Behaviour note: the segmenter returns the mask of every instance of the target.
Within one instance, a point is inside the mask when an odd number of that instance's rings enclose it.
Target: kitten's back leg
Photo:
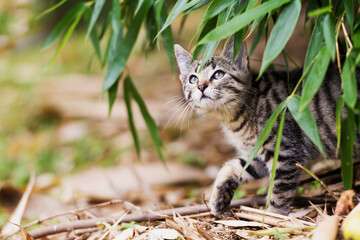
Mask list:
[[[268,175],[267,167],[263,161],[257,158],[255,158],[244,172],[240,175],[246,163],[246,159],[239,158],[237,159],[233,159],[226,162],[219,172],[215,181],[210,199],[210,204],[211,212],[215,215],[219,215],[227,211],[235,191],[238,187],[240,185],[251,180],[263,177]]]
[[[276,213],[284,214],[284,215],[288,214],[292,201],[293,197],[295,196],[300,175],[301,171],[296,165],[296,161],[280,155],[278,161],[275,174],[274,185],[273,190],[271,194],[270,200],[270,204],[268,208],[268,211]],[[268,166],[272,165],[272,159],[268,164]]]

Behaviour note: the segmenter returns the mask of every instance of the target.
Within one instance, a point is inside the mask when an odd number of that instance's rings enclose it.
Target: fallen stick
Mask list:
[[[119,217],[105,217],[103,218],[93,219],[79,220],[75,221],[41,228],[30,231],[29,234],[35,238],[39,238],[59,233],[72,231],[76,229],[79,229],[95,227],[100,222],[104,222],[113,223],[117,221]],[[207,205],[202,204],[200,205],[190,206],[163,210],[155,212],[145,212],[141,214],[129,214],[124,217],[121,222],[126,222],[133,221],[137,222],[148,221],[155,221],[160,220],[173,215],[175,213],[181,215],[190,215],[196,213],[200,213],[209,211]],[[264,205],[265,201],[264,196],[255,196],[243,199],[232,201],[230,208],[241,206],[239,205],[252,206],[255,204]]]
[[[104,222],[113,223],[117,221],[121,216],[117,217],[106,217],[94,219],[78,220],[70,222],[44,227],[30,231],[29,234],[35,238],[39,238],[55,234],[64,232],[68,232],[79,229],[89,228],[96,227],[99,222]],[[206,204],[200,204],[202,205],[189,206],[177,208],[162,210],[155,212],[146,212],[139,214],[129,214],[124,217],[121,222],[128,222],[133,221],[137,222],[148,221],[154,221],[161,220],[174,215],[174,213],[184,216],[208,212],[209,210]],[[266,200],[264,195],[258,195],[250,197],[243,199],[235,200],[231,202],[230,208],[244,206],[265,205]],[[295,197],[292,205],[301,206],[305,206],[309,204],[309,201],[315,204],[333,203],[337,202],[334,199],[330,198],[326,200],[324,197],[314,197],[310,198],[302,197]],[[355,203],[359,200],[355,197],[360,197],[360,195],[356,195],[353,199]]]

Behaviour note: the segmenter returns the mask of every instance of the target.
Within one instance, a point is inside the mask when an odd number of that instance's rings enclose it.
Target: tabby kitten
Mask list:
[[[287,98],[302,74],[302,69],[290,72],[290,81],[288,82],[286,72],[271,71],[265,72],[259,81],[255,81],[257,74],[252,75],[249,69],[246,48],[243,43],[233,62],[233,37],[231,37],[220,56],[212,56],[199,72],[201,60],[192,61],[192,56],[179,45],[175,45],[175,54],[180,71],[180,79],[185,99],[190,106],[200,114],[205,114],[220,120],[226,139],[238,150],[238,158],[227,161],[221,169],[216,178],[210,200],[211,212],[215,215],[219,215],[227,210],[234,193],[239,185],[248,181],[270,175],[269,171],[272,166],[277,127],[279,122],[276,123],[258,154],[246,170],[240,175],[259,135],[268,119],[280,102]],[[286,113],[279,157],[276,170],[274,186],[268,210],[276,213],[287,214],[299,180],[300,170],[295,166],[296,162],[303,164],[312,159],[320,158],[321,154],[310,140],[306,137],[290,114]],[[339,73],[336,67],[332,66],[328,70],[323,83],[320,89],[309,106],[316,121],[325,152],[328,157],[334,157],[337,141],[335,126],[335,115],[336,101],[341,94],[340,79]],[[360,87],[360,74],[357,70],[357,82]],[[353,149],[359,149],[359,134],[356,145]]]

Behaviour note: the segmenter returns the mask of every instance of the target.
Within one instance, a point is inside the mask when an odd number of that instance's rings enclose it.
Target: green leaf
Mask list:
[[[99,16],[105,2],[105,0],[96,0],[92,14],[88,29],[86,34],[86,38],[88,38]]]
[[[237,31],[234,35],[234,51],[233,62],[234,62],[239,50],[240,50],[242,44],[246,33],[246,30],[248,29],[244,28],[238,32]]]
[[[84,10],[85,6],[85,4],[81,2],[80,2],[73,7],[61,20],[55,27],[48,37],[47,38],[41,48],[44,49],[52,45],[60,36],[74,19],[81,13],[82,14]]]
[[[353,59],[350,56],[346,58],[342,71],[341,76],[341,77],[343,88],[344,95],[344,99],[346,103],[350,108],[354,108],[357,100],[357,84],[355,74],[355,67]]]
[[[140,9],[129,27],[129,29],[124,38],[116,42],[116,51],[111,56],[109,55],[108,65],[108,69],[104,80],[102,92],[106,91],[115,83],[122,72],[128,59],[131,52],[135,44],[141,25],[147,14],[149,9],[153,2],[154,1],[148,0],[150,1],[145,1]]]
[[[356,132],[355,120],[353,112],[348,107],[348,116],[343,122],[341,128],[342,128],[341,135],[341,144],[340,142],[341,148],[341,170],[344,188],[344,190],[348,190],[352,189],[353,177],[353,148],[355,140],[355,130]]]
[[[246,11],[248,11],[254,8],[254,7],[258,1],[259,0],[250,0],[247,6]]]
[[[353,35],[352,38],[354,44],[354,48],[360,48],[360,27],[355,30]],[[359,18],[360,20],[360,17]]]
[[[353,32],[354,16],[354,1],[352,0],[344,0],[344,5],[346,18],[350,29],[351,33]]]
[[[308,138],[311,140],[325,157],[325,153],[321,142],[316,123],[311,112],[307,106],[302,113],[299,112],[300,104],[300,97],[297,95],[293,95],[292,97],[288,98],[287,103],[287,105],[289,109],[291,114],[299,126]]]
[[[252,24],[250,30],[248,34],[248,36],[250,36],[258,25],[261,24],[261,23],[264,18],[264,16],[261,17],[256,19],[255,19]],[[260,29],[260,26],[259,27]]]
[[[140,95],[133,84],[130,77],[128,77],[124,80],[127,82],[128,89],[130,89],[131,94],[133,98],[137,103],[139,107],[141,113],[144,119],[151,137],[158,155],[165,165],[165,161],[162,152],[163,144],[157,129],[156,123],[155,122],[148,111],[146,106]]]
[[[115,37],[116,39],[118,35],[121,28],[122,28],[121,19],[121,6],[119,0],[113,0],[112,2],[111,17],[111,21],[112,27]],[[140,6],[142,5],[137,5]]]
[[[199,3],[188,9],[186,11],[184,14],[184,16],[185,16],[194,11],[206,5],[213,0],[203,0],[199,2]]]
[[[206,47],[204,55],[201,61],[201,64],[199,70],[200,71],[207,61],[208,61],[215,51],[217,47],[220,42],[221,41],[217,41],[215,42],[211,42],[206,44]]]
[[[117,94],[119,81],[120,80],[116,81],[114,85],[108,90],[108,96],[109,110],[108,115],[110,118],[111,111],[112,113],[112,108],[117,96]]]
[[[325,7],[319,8],[309,12],[308,15],[309,19],[310,18],[326,13],[331,13],[332,11],[332,5],[330,5]]]
[[[207,9],[204,16],[202,20],[202,23],[207,21],[215,16],[216,16],[233,3],[234,3],[234,0],[213,0]]]
[[[323,47],[319,52],[315,61],[305,82],[304,87],[302,91],[302,94],[299,109],[300,113],[304,111],[307,107],[307,106],[315,95],[320,87],[328,68],[328,66],[330,62],[331,56],[326,46],[323,46]]]
[[[246,168],[250,165],[251,161],[255,158],[257,154],[267,138],[279,115],[281,111],[285,108],[286,104],[286,100],[282,102],[281,102],[274,111],[266,123],[257,140],[249,156],[249,158],[247,161],[247,162],[242,171],[246,170]]]
[[[103,68],[106,64],[108,59],[113,58],[109,56],[112,54],[110,54],[110,50],[112,45],[112,42],[116,40],[114,40],[114,35],[112,31],[111,30],[110,36],[108,38],[105,50],[103,59],[101,64]],[[114,54],[113,50],[112,53]]]
[[[282,114],[282,115],[277,132],[276,140],[275,145],[273,160],[271,173],[269,189],[266,204],[265,208],[266,210],[270,202],[270,198],[273,190],[275,177],[276,173],[276,168],[278,160],[280,149],[282,135],[286,112],[286,106]]]
[[[173,75],[175,71],[174,52],[174,41],[171,26],[169,25],[162,33],[161,35],[163,44],[167,54],[170,64],[172,73]],[[164,3],[162,6],[160,18],[160,26],[162,26],[167,16],[167,11],[166,6]]]
[[[257,7],[243,13],[235,17],[229,21],[213,30],[210,32],[198,43],[199,45],[214,41],[220,40],[230,36],[241,29],[245,27],[252,21],[260,17],[273,10],[278,8],[286,3],[290,2],[292,0],[271,0],[264,3]]]
[[[200,65],[199,71],[201,71],[201,70],[207,61],[208,61],[215,51],[220,41],[216,41],[208,43],[207,42],[205,52]],[[226,21],[227,17],[228,16],[227,11],[223,10],[218,16],[217,22],[217,26],[221,25],[222,24]]]
[[[248,55],[251,56],[253,52],[257,46],[261,39],[266,26],[267,20],[268,19],[263,18],[262,19],[259,25],[258,30],[253,41],[251,48]],[[262,18],[259,18],[255,20],[253,24],[254,25],[257,20]]]
[[[133,118],[131,103],[131,86],[129,86],[129,83],[131,80],[129,76],[127,76],[124,81],[124,99],[127,111],[128,119],[130,130],[132,134],[134,142],[134,144],[138,157],[140,157],[140,152],[141,154],[140,148],[140,144],[137,132],[135,126]]]
[[[188,3],[187,4],[187,0],[178,0],[169,14],[163,26],[156,37],[157,37],[176,19],[181,12],[186,10],[194,6],[200,2],[202,1],[200,0],[192,0]]]
[[[138,4],[135,11],[135,16],[137,14],[140,8],[144,2],[145,1],[147,0],[139,0],[138,3]]]
[[[97,57],[100,62],[101,62],[101,56],[100,43],[100,39],[97,32],[95,28],[94,27],[91,31],[90,35],[93,46]],[[85,13],[84,18],[85,16],[85,20],[89,23],[92,13],[92,9],[88,7],[87,6]]]
[[[332,60],[336,59],[335,58],[335,39],[336,41],[335,32],[335,25],[333,19],[332,19],[330,14],[326,14],[324,18],[323,26],[323,30],[325,41],[328,51],[331,55]]]
[[[309,43],[306,54],[303,71],[305,71],[309,65],[313,60],[316,56],[321,48],[323,39],[323,31],[322,33],[323,26],[322,28],[323,20],[323,15],[322,15],[320,16],[319,16],[316,23],[311,35]]]
[[[52,65],[63,47],[68,40],[71,36],[73,32],[80,20],[86,8],[85,5],[82,5],[82,7],[80,11],[78,13],[74,21],[70,26],[65,34],[63,38],[60,42],[54,54],[51,59],[43,70],[42,73],[46,72]]]
[[[215,17],[206,22],[206,23],[202,29],[199,36],[199,40],[203,38],[208,32],[215,28],[217,23],[217,18],[219,17]],[[193,52],[193,57],[192,61],[198,58],[202,52],[206,49],[207,44],[203,44],[205,45],[196,45],[195,49]]]
[[[43,12],[39,15],[38,14],[37,19],[39,19],[45,15],[55,10],[66,2],[68,0],[63,0],[61,1],[52,7],[51,7]]]
[[[344,105],[344,99],[341,95],[338,100],[336,106],[336,124],[337,140],[336,157],[338,157],[339,147],[340,149],[341,135],[341,115]]]
[[[262,61],[261,69],[260,70],[259,75],[260,77],[265,70],[270,64],[281,52],[284,48],[290,37],[295,27],[299,17],[301,9],[301,2],[297,0],[292,2],[284,8],[275,24],[265,48],[264,55]]]
[[[104,37],[105,33],[108,28],[109,24],[111,20],[111,14],[107,15],[109,16],[106,16],[103,22],[100,32],[99,36],[99,40],[100,40]]]

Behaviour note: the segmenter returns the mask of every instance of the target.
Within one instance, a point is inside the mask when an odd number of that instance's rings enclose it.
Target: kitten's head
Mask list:
[[[201,59],[195,61],[191,63],[192,58],[191,54],[178,45],[175,45],[175,54],[180,71],[180,78],[185,99],[192,107],[196,108],[198,112],[211,114],[221,111],[227,114],[236,106],[240,104],[244,104],[244,98],[248,92],[251,83],[250,72],[248,68],[248,60],[245,46],[243,43],[233,62],[233,36],[227,42],[221,55],[211,57],[205,64],[200,72]]]

